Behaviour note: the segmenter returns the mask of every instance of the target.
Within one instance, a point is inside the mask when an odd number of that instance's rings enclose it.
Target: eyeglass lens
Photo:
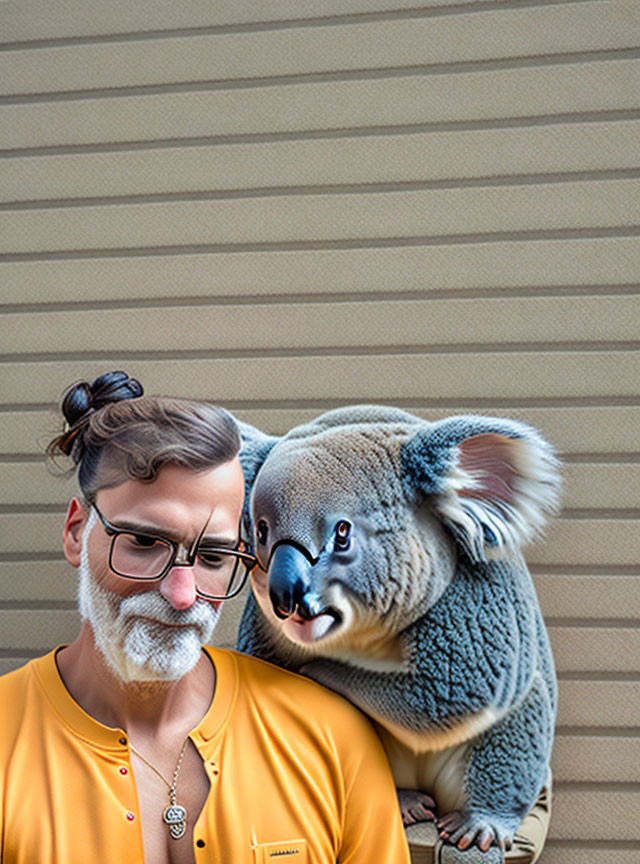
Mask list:
[[[173,553],[172,545],[161,539],[120,532],[114,539],[111,554],[111,568],[121,575],[141,579],[153,579],[160,577],[170,561]],[[194,577],[197,590],[203,594],[220,597],[235,593],[242,578],[242,569],[240,559],[236,556],[202,548],[197,554],[193,566]]]

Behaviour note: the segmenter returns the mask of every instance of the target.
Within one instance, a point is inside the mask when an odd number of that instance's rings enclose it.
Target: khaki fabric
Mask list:
[[[529,814],[524,819],[515,835],[512,847],[505,855],[506,864],[534,864],[539,860],[547,835],[551,813],[551,783],[544,788]],[[436,827],[433,823],[420,823],[406,829],[411,855],[412,864],[448,864],[447,845],[442,843],[439,839]],[[467,850],[469,864],[494,864],[491,853],[474,852]]]

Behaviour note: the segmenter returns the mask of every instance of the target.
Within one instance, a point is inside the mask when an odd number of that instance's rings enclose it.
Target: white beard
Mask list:
[[[200,658],[202,645],[209,642],[218,620],[220,609],[207,602],[199,600],[187,610],[175,610],[156,589],[123,597],[100,586],[91,572],[88,557],[88,541],[90,533],[97,522],[97,516],[92,508],[83,533],[78,592],[79,615],[90,623],[96,644],[113,672],[125,683],[145,681],[175,681],[192,670]]]

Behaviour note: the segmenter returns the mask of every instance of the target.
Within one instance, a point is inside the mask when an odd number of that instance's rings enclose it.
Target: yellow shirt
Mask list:
[[[216,670],[216,691],[207,714],[190,736],[203,759],[211,787],[193,833],[194,859],[199,864],[409,864],[409,855],[391,776],[379,739],[364,716],[339,697],[304,678],[242,654],[207,647]],[[82,710],[65,689],[52,652],[0,678],[0,832],[2,864],[126,864],[144,861],[137,797],[126,732],[100,724]]]

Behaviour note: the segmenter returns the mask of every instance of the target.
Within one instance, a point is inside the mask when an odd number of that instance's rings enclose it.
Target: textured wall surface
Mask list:
[[[434,419],[463,410],[516,417],[539,427],[566,462],[563,514],[527,553],[556,655],[562,697],[554,759],[556,803],[543,864],[633,864],[640,850],[640,530],[640,339],[640,4],[635,0],[329,0],[100,2],[11,0],[0,3],[0,421],[0,672],[17,666],[76,634],[75,577],[61,557],[61,524],[73,484],[46,471],[41,450],[57,427],[56,404],[68,383],[120,367],[141,378],[147,390],[215,400],[267,431],[280,432],[330,407],[361,401],[389,403]],[[218,638],[232,643],[237,600]]]

